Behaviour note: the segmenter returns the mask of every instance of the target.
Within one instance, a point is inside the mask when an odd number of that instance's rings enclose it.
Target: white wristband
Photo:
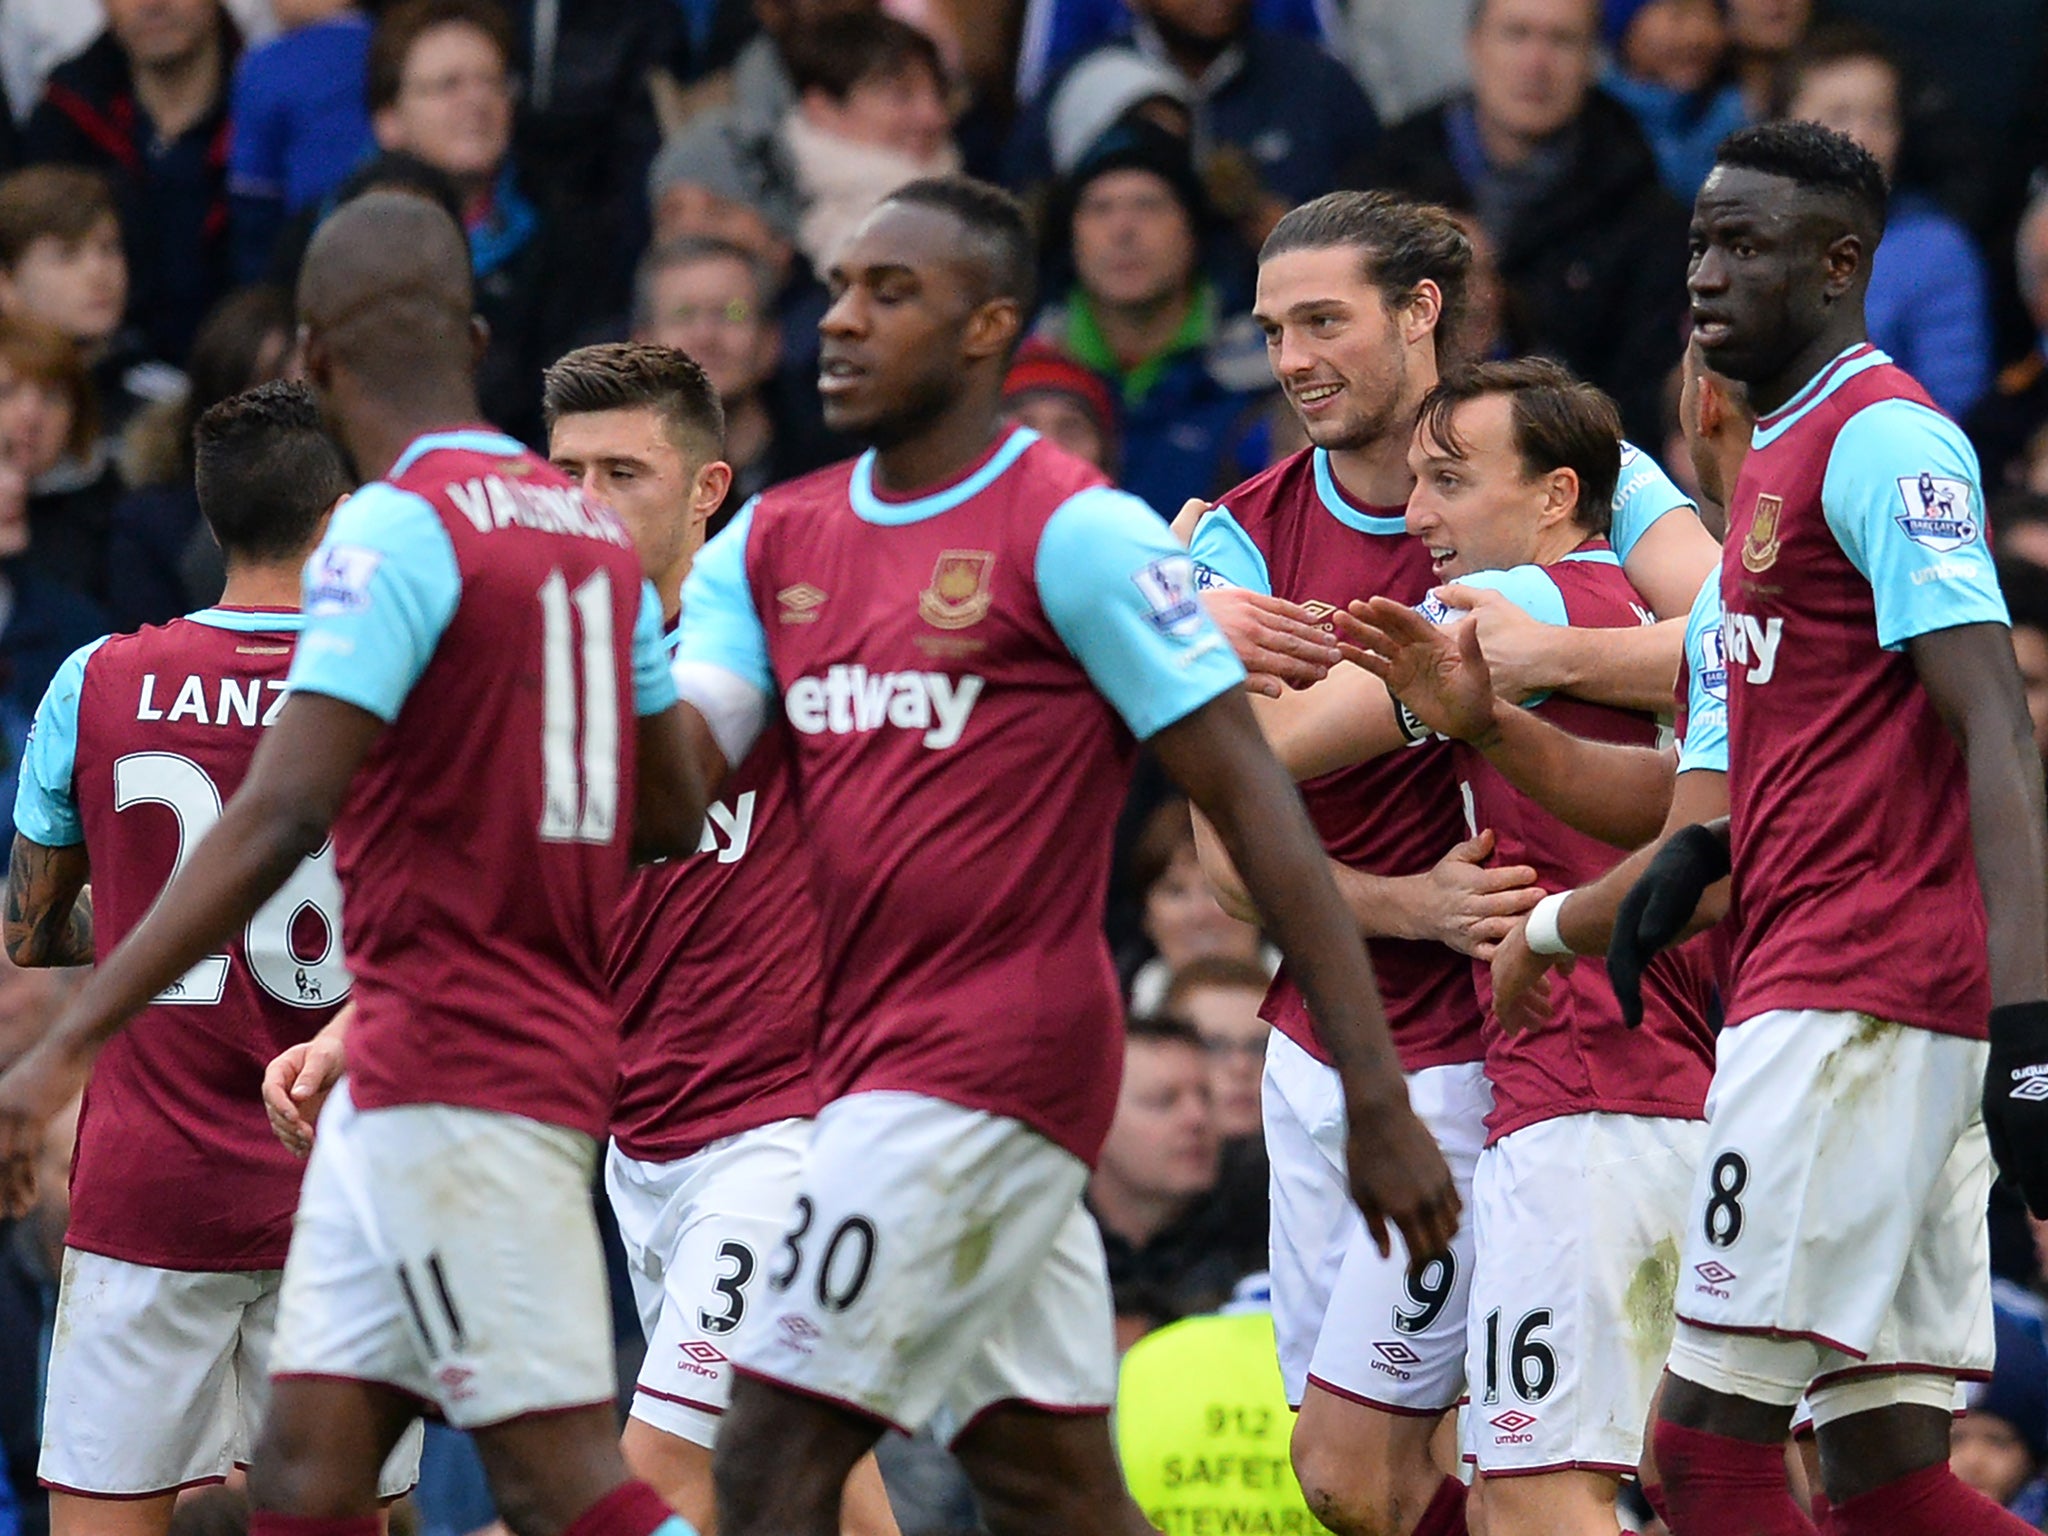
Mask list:
[[[1549,956],[1566,956],[1575,953],[1562,937],[1559,924],[1561,910],[1571,892],[1547,894],[1530,913],[1525,928],[1525,940],[1533,953]]]

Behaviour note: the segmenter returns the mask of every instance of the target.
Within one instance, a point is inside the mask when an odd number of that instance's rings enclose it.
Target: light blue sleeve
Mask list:
[[[1718,575],[1709,575],[1687,618],[1684,642],[1688,684],[1685,734],[1679,742],[1678,772],[1701,770],[1728,773],[1729,763],[1726,662],[1722,636],[1722,606]]]
[[[23,754],[14,809],[14,830],[31,842],[51,848],[74,846],[83,842],[83,828],[73,793],[79,707],[86,665],[92,654],[104,643],[104,637],[76,650],[59,668],[38,707]]]
[[[1896,651],[1919,635],[1978,622],[2010,623],[1984,536],[1983,498],[1977,456],[1960,428],[1936,411],[1906,399],[1886,399],[1864,408],[1843,425],[1834,442],[1822,486],[1825,519],[1850,561],[1872,585],[1880,645]]]
[[[660,599],[651,581],[644,581],[643,599],[634,632],[632,660],[635,713],[644,718],[661,713],[677,701],[670,669],[669,649]]]
[[[1199,591],[1232,586],[1271,595],[1272,587],[1268,566],[1263,554],[1226,506],[1218,504],[1203,515],[1193,532],[1188,551],[1195,564],[1195,580]]]
[[[721,532],[700,550],[683,585],[681,621],[675,656],[677,663],[701,663],[728,671],[769,696],[777,692],[769,662],[766,637],[747,578],[746,552],[756,500],[750,500]]]
[[[1524,565],[1506,570],[1480,572],[1456,578],[1455,585],[1499,592],[1530,616],[1546,624],[1568,626],[1569,618],[1562,592],[1541,566]],[[1419,611],[1436,623],[1452,622],[1464,616],[1463,611],[1447,606],[1431,595],[1419,607]]]
[[[1655,523],[1674,511],[1697,512],[1693,502],[1675,483],[1653,456],[1625,441],[1621,444],[1621,463],[1612,510],[1612,521],[1607,541],[1625,565],[1638,541]]]
[[[291,691],[322,694],[362,708],[388,723],[396,718],[452,619],[461,595],[461,576],[452,543],[436,512],[422,497],[376,481],[352,496],[334,515],[325,539],[306,565],[302,580],[305,621],[287,683]]]
[[[1040,600],[1058,635],[1138,739],[1145,740],[1243,682],[1245,671],[1198,601],[1192,560],[1148,506],[1125,492],[1098,486],[1075,494],[1055,510],[1041,534],[1035,573]]]

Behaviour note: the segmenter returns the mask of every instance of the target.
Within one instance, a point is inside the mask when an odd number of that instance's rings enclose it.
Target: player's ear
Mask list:
[[[999,297],[984,302],[969,316],[964,341],[967,356],[974,361],[991,356],[1007,357],[1019,335],[1023,319],[1020,306],[1014,298]]]
[[[1440,287],[1432,280],[1426,278],[1419,281],[1405,303],[1402,329],[1404,341],[1411,345],[1421,342],[1433,332],[1442,321],[1443,297]]]
[[[470,321],[470,334],[473,368],[480,370],[489,347],[491,336],[489,325],[481,314],[472,314]]]
[[[1860,277],[1866,274],[1869,253],[1865,248],[1863,237],[1854,233],[1846,233],[1829,242],[1822,254],[1825,274],[1822,293],[1824,302],[1832,304],[1848,294],[1857,284]]]
[[[733,478],[733,466],[721,459],[714,459],[701,467],[694,477],[691,493],[690,517],[693,522],[705,523],[716,513],[728,494]]]
[[[1547,527],[1573,519],[1577,513],[1580,496],[1580,482],[1576,471],[1567,466],[1560,466],[1546,475],[1545,500],[1541,515],[1541,523]]]

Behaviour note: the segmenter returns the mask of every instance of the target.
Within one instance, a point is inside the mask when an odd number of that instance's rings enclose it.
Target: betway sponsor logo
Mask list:
[[[798,677],[785,691],[785,711],[793,727],[801,733],[842,735],[870,732],[889,727],[922,733],[923,745],[936,751],[951,747],[961,739],[973,707],[984,688],[984,679],[972,674],[955,679],[938,672],[871,672],[859,664],[831,666],[822,677]]]
[[[1761,621],[1750,615],[1730,610],[1724,614],[1722,628],[1724,655],[1730,667],[1744,669],[1743,678],[1746,683],[1760,685],[1768,683],[1774,674],[1776,662],[1784,631],[1784,619],[1775,617]]]

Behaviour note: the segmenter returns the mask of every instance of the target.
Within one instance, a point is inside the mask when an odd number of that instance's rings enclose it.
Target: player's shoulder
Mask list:
[[[1227,510],[1240,526],[1248,530],[1268,522],[1299,504],[1303,497],[1314,495],[1314,448],[1305,447],[1243,481],[1215,500],[1214,506]]]
[[[768,527],[790,517],[811,519],[826,514],[845,511],[849,504],[851,481],[862,456],[855,456],[840,460],[764,488],[748,501],[745,510],[754,528]]]

